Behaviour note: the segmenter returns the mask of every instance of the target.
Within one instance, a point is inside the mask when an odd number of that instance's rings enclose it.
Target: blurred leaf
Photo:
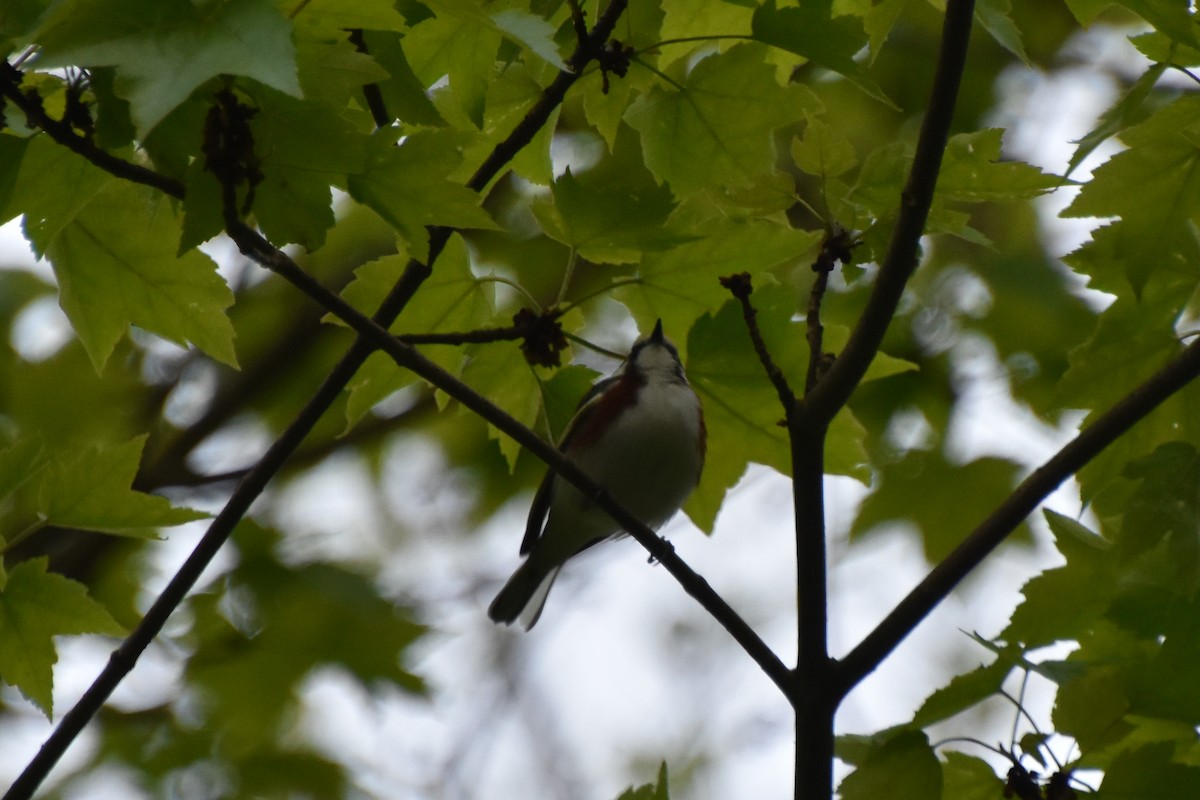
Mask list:
[[[665,761],[661,764],[656,784],[646,784],[636,788],[632,787],[618,796],[617,800],[669,800],[667,766]]]
[[[944,783],[942,797],[955,800],[995,800],[999,797],[1003,797],[1005,786],[991,765],[979,758],[951,751],[943,753],[944,761],[942,765]]]
[[[854,771],[841,782],[838,792],[842,800],[876,800],[882,796],[898,800],[925,800],[942,797],[943,785],[942,769],[924,733],[910,730],[901,730],[873,749]]]
[[[254,750],[274,740],[287,714],[295,706],[300,681],[319,665],[340,666],[368,689],[382,681],[414,694],[425,691],[421,679],[405,669],[401,661],[406,651],[425,631],[380,594],[370,580],[344,568],[326,564],[283,565],[272,551],[278,535],[244,523],[236,534],[242,560],[232,574],[227,596],[206,595],[194,600],[198,622],[195,633],[202,636],[204,645],[188,665],[188,676],[204,689],[206,700],[234,752]]]
[[[1157,800],[1183,800],[1200,796],[1200,767],[1172,760],[1172,745],[1164,743],[1148,745],[1118,756],[1106,772],[1100,790],[1096,795],[1099,800],[1132,800],[1151,797]]]
[[[859,537],[886,523],[908,522],[919,527],[926,556],[933,564],[945,557],[983,520],[986,512],[1006,497],[1016,485],[1021,469],[1017,464],[997,458],[983,458],[964,464],[953,464],[939,452],[912,450],[898,461],[881,466],[876,487],[863,504],[851,528],[851,538]],[[922,491],[919,487],[937,487],[936,491]],[[1028,532],[1023,524],[1017,531]]]

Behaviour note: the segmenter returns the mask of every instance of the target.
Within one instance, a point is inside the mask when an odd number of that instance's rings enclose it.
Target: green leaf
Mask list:
[[[1101,800],[1143,800],[1150,797],[1156,800],[1189,800],[1200,795],[1200,767],[1190,764],[1180,763],[1172,758],[1173,745],[1167,743],[1157,743],[1119,754],[1105,772],[1103,782],[1096,796]]]
[[[658,180],[667,182],[678,197],[707,186],[746,185],[754,175],[774,172],[776,156],[772,133],[776,129],[798,119],[810,94],[801,89],[786,89],[777,83],[774,68],[766,62],[766,49],[756,45],[742,45],[703,59],[689,72],[684,83],[671,90],[656,87],[636,101],[626,113],[626,121],[641,134],[646,164]]]
[[[493,23],[511,39],[524,46],[558,70],[567,70],[554,40],[555,28],[543,18],[527,12],[514,9],[507,9],[490,14]]]
[[[613,295],[627,306],[643,329],[649,330],[657,319],[662,319],[665,331],[676,339],[683,356],[688,352],[684,334],[700,314],[719,310],[729,300],[729,293],[719,282],[719,277],[747,271],[756,280],[773,270],[797,263],[817,245],[821,234],[796,229],[772,222],[737,222],[724,217],[695,226],[704,236],[665,250],[645,253],[638,271],[638,282],[614,290]]]
[[[1147,121],[1126,130],[1121,138],[1129,147],[1092,172],[1093,176],[1063,215],[1070,217],[1121,217],[1122,223],[1101,230],[1079,253],[1094,259],[1097,248],[1104,257],[1121,264],[1131,287],[1140,294],[1154,270],[1171,270],[1197,276],[1197,246],[1194,228],[1200,202],[1200,98],[1185,96],[1151,116]]]
[[[62,4],[40,33],[41,52],[39,66],[116,66],[118,94],[128,100],[140,136],[144,136],[164,117],[206,81],[222,74],[246,76],[293,96],[300,96],[291,27],[271,0],[235,0],[197,5],[186,0],[74,0]]]
[[[839,786],[839,796],[845,800],[876,800],[885,797],[895,800],[926,800],[942,797],[943,783],[942,768],[924,733],[910,730],[901,730],[872,751],[852,774],[847,776]]]
[[[1158,80],[1169,66],[1165,63],[1152,64],[1120,98],[1117,102],[1102,114],[1094,128],[1078,141],[1078,146],[1071,157],[1066,173],[1068,175],[1103,142],[1124,130],[1144,116],[1144,108],[1146,101]]]
[[[458,166],[461,157],[451,144],[431,133],[416,133],[394,145],[395,132],[384,130],[372,137],[368,147],[367,167],[362,174],[349,176],[349,191],[354,198],[370,207],[397,229],[407,242],[412,256],[424,262],[429,256],[428,224],[461,228],[495,229],[497,225],[481,207],[479,195],[458,183],[448,180],[446,176]]]
[[[477,127],[482,126],[485,96],[495,68],[495,58],[502,38],[493,22],[478,9],[461,4],[446,3],[436,6],[437,16],[421,21],[405,36],[403,46],[408,61],[422,86],[430,86],[447,75],[451,91],[460,108]]]
[[[573,248],[583,257],[598,263],[626,263],[640,261],[643,250],[665,250],[687,239],[667,229],[665,223],[674,206],[670,189],[665,186],[611,184],[593,179],[588,174],[579,179],[568,170],[551,185],[554,203],[535,204],[533,210],[549,236]]]
[[[869,38],[870,60],[872,64],[880,53],[890,33],[908,4],[910,0],[881,0],[870,7],[863,18],[863,28]]]
[[[527,427],[535,428],[543,412],[544,401],[541,383],[533,367],[527,363],[515,342],[480,346],[488,349],[485,357],[479,356],[471,357],[463,370],[462,379],[478,392]],[[511,471],[521,451],[521,446],[489,424],[489,435],[497,441]],[[470,413],[464,409],[461,413]]]
[[[665,761],[661,763],[656,784],[646,784],[636,788],[631,787],[618,796],[617,800],[669,800],[667,766]]]
[[[28,437],[19,439],[10,446],[0,451],[0,501],[2,501],[37,474],[46,464],[43,445],[37,438]]]
[[[955,676],[948,685],[937,690],[927,698],[913,718],[913,725],[923,728],[953,716],[997,694],[1014,666],[1011,660],[999,658],[988,665],[979,667],[969,672]]]
[[[806,111],[806,127],[803,136],[794,140],[791,151],[793,159],[799,169],[817,177],[832,178],[843,174],[857,165],[857,156],[852,143],[837,132],[835,128]]]
[[[360,93],[363,86],[391,80],[390,73],[379,63],[372,50],[370,55],[360,52],[346,39],[337,38],[332,41],[297,39],[297,65],[299,80],[305,101],[324,106],[326,114],[340,111]]]
[[[365,42],[375,61],[389,73],[390,78],[378,84],[388,110],[400,120],[412,125],[445,126],[446,122],[426,94],[425,88],[414,73],[402,46],[402,37],[397,34],[373,30],[364,31]]]
[[[293,15],[297,25],[325,34],[332,32],[342,33],[346,30],[358,28],[376,31],[402,31],[408,28],[404,17],[397,9],[395,0],[356,0],[352,4],[341,0],[307,0],[304,4],[295,7]]]
[[[777,395],[755,353],[743,319],[740,303],[730,300],[715,314],[705,314],[695,322],[688,337],[686,366],[689,379],[703,403],[710,452],[699,486],[683,508],[699,528],[710,530],[727,491],[741,478],[749,462],[764,464],[784,474],[790,474],[790,456],[785,429],[779,425],[784,413]],[[780,287],[763,287],[752,295],[759,327],[772,358],[795,385],[802,385],[807,363],[807,350],[802,327],[793,321],[794,303],[791,292]],[[826,472],[861,476],[862,466],[867,460],[862,443],[865,431],[847,410],[837,417],[829,430]]]
[[[884,465],[879,474],[876,488],[864,503],[851,528],[851,538],[857,538],[886,523],[908,522],[920,528],[926,557],[935,564],[946,556],[982,521],[986,511],[1005,498],[1016,484],[1021,468],[1014,463],[997,458],[983,458],[964,464],[951,463],[941,453],[913,450],[898,461]],[[939,492],[921,491],[918,486],[939,486]],[[1027,532],[1023,524],[1019,531]]]
[[[201,595],[192,602],[198,623],[195,632],[204,644],[188,663],[188,676],[201,686],[201,700],[212,709],[224,745],[238,754],[257,751],[275,740],[287,715],[296,713],[296,694],[302,680],[318,665],[337,665],[368,688],[385,685],[413,693],[424,691],[421,680],[403,668],[401,660],[408,648],[422,637],[426,629],[409,620],[393,602],[381,596],[370,579],[341,567],[326,564],[282,565],[274,552],[279,535],[244,523],[235,534],[241,561],[228,582],[232,588],[223,599],[215,595]]]
[[[1005,783],[997,777],[995,769],[982,759],[957,752],[944,752],[944,761],[942,765],[944,786],[942,796],[948,800],[993,800],[1004,795]]]
[[[1091,752],[1105,745],[1120,741],[1130,728],[1125,716],[1130,712],[1128,694],[1118,667],[1102,666],[1089,668],[1080,676],[1060,684],[1052,716],[1057,733],[1073,736],[1083,752]]]
[[[6,179],[13,181],[8,202],[0,207],[0,222],[24,213],[24,233],[37,254],[42,257],[56,238],[113,178],[77,154],[54,143],[45,136],[36,136],[20,147],[7,147]],[[0,136],[0,141],[7,141],[12,137]]]
[[[97,370],[101,370],[131,322],[181,345],[190,342],[224,363],[236,365],[232,327],[223,310],[232,304],[233,296],[208,257],[192,251],[176,259],[175,244],[180,238],[179,224],[166,198],[148,188],[114,182],[92,199],[59,234],[47,251],[60,287],[60,302]]]
[[[411,303],[393,327],[396,332],[442,333],[461,332],[486,326],[494,317],[494,284],[478,280],[471,271],[466,247],[460,236],[454,235],[448,242],[431,277],[422,284],[419,300]],[[385,353],[375,353],[351,381],[346,413],[349,425],[355,425],[374,406],[392,393],[413,382],[415,375],[399,367]],[[369,262],[356,270],[355,278],[343,292],[343,298],[367,315],[373,314],[397,283],[408,263],[407,255],[399,254]],[[463,359],[462,348],[451,345],[434,345],[422,349],[425,355],[450,372],[456,373]]]
[[[1054,536],[1057,547],[1067,560],[1067,565],[1048,570],[1028,581],[1021,589],[1025,599],[1014,612],[1009,624],[1001,636],[1005,641],[1022,643],[1030,649],[1062,639],[1073,639],[1091,628],[1110,603],[1114,589],[1113,565],[1105,553],[1109,545],[1078,522],[1050,510],[1044,510],[1044,515]]]
[[[18,564],[8,572],[7,581],[0,593],[0,678],[18,689],[48,717],[52,716],[53,665],[58,661],[53,636],[93,633],[120,635],[122,630],[105,609],[89,597],[84,585],[47,571],[48,558],[38,558]]]
[[[137,475],[145,440],[144,436],[111,448],[93,447],[78,453],[59,455],[53,458],[47,469],[40,488],[39,512],[51,523],[65,527],[144,537],[154,535],[153,527],[170,526],[208,517],[205,513],[174,507],[164,498],[134,491],[130,488]]]
[[[251,119],[251,129],[265,179],[255,189],[254,214],[264,233],[277,246],[297,242],[312,251],[323,245],[326,231],[334,224],[330,185],[344,186],[348,175],[365,169],[368,137],[320,105],[298,100],[264,87],[253,93],[260,111]]]
[[[1033,65],[1024,49],[1020,32],[1011,17],[1012,5],[1010,0],[980,0],[975,9],[975,16],[980,25],[1002,46],[1028,66]]]
[[[1001,161],[1002,129],[985,129],[974,133],[958,134],[952,137],[947,146],[938,183],[941,204],[953,200],[965,202],[990,202],[1032,198],[1059,187],[1065,181],[1061,177],[1043,172],[1037,168],[1021,162]]]
[[[775,0],[769,0],[754,11],[751,33],[756,40],[801,56],[842,75],[854,85],[875,99],[889,105],[893,105],[861,64],[854,60],[853,55],[868,43],[860,21],[850,16],[832,17],[830,0],[800,0],[798,7],[776,8]]]

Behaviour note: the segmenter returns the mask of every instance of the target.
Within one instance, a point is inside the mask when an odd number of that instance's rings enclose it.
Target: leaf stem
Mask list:
[[[12,537],[5,540],[0,548],[0,556],[2,556],[20,544],[34,534],[43,529],[49,524],[47,520],[39,515],[39,519],[33,522]]]

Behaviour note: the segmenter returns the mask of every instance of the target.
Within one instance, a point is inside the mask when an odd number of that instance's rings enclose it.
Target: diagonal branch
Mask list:
[[[722,277],[718,280],[739,302],[742,308],[744,321],[756,353],[769,379],[776,391],[784,411],[785,417],[790,419],[795,409],[796,398],[781,368],[776,364],[767,348],[757,321],[757,312],[750,301],[753,288],[750,274],[745,272]]]
[[[896,607],[839,665],[838,697],[843,696],[878,666],[915,627],[1030,514],[1059,486],[1172,395],[1200,375],[1200,344],[1198,340],[1099,417],[1017,487],[1009,497],[915,588]]]
[[[48,739],[5,794],[3,800],[27,800],[140,657],[159,632],[256,499],[336,399],[377,345],[361,334],[300,413],[238,485],[197,546],[142,619],[74,707],[65,714]],[[612,0],[585,42],[581,41],[571,61],[575,72],[561,71],[526,116],[492,152],[468,182],[469,187],[480,192],[545,123],[589,61],[601,52],[628,0]],[[429,256],[426,264],[413,260],[372,319],[383,332],[389,327],[431,272],[431,268],[453,231],[436,225],[429,229]],[[157,173],[141,174],[145,169],[97,152],[78,150],[79,142],[68,136],[62,143],[116,176],[153,186],[173,196],[182,196],[183,186],[159,185]],[[0,75],[0,84],[5,96],[21,94],[11,79],[12,67],[6,63],[7,75]]]
[[[296,286],[353,328],[361,337],[389,355],[398,365],[415,373],[512,438],[601,507],[650,553],[733,637],[787,696],[791,696],[791,677],[787,668],[778,657],[712,587],[676,554],[673,547],[612,498],[606,491],[552,445],[461,381],[426,358],[413,348],[367,318],[304,271],[285,253],[272,247],[256,232],[243,224],[230,232],[243,251]]]
[[[89,138],[79,133],[66,120],[56,120],[46,112],[41,98],[36,91],[22,92],[20,88],[21,71],[6,62],[0,69],[0,96],[11,102],[24,114],[31,125],[41,129],[57,143],[82,156],[94,165],[117,177],[154,188],[176,199],[183,199],[186,189],[181,182],[148,168],[123,159],[100,148]]]

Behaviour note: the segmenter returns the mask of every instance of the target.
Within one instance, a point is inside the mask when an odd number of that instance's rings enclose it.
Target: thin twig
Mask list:
[[[762,337],[757,321],[757,313],[750,301],[753,288],[750,274],[744,272],[719,278],[721,285],[728,290],[741,305],[744,320],[758,358],[779,397],[786,418],[790,418],[795,410],[796,398],[783,372],[773,360]]]

